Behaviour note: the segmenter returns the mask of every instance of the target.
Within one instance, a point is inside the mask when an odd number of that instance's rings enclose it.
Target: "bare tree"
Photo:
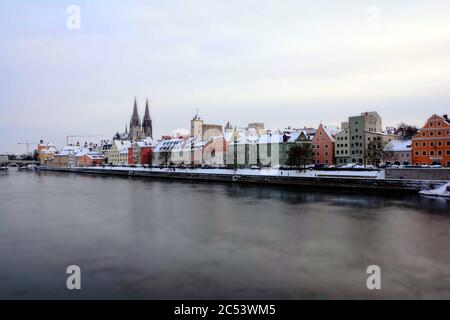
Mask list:
[[[410,140],[418,133],[418,129],[416,126],[405,124],[407,123],[400,123],[398,126],[397,130],[397,134],[400,140]]]
[[[312,148],[310,143],[306,143],[308,144],[303,144],[295,145],[290,148],[288,152],[288,156],[287,163],[288,165],[297,168],[301,168],[302,166],[304,171],[307,165],[312,163],[313,154],[312,152]]]
[[[372,165],[379,166],[382,161],[386,158],[392,157],[393,155],[392,146],[386,142],[382,142],[381,140],[372,140],[368,145],[365,154],[366,161],[371,163]]]

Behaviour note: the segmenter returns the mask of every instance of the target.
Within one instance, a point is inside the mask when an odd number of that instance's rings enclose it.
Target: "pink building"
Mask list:
[[[337,128],[327,127],[320,124],[320,125],[314,136],[312,140],[313,156],[314,164],[332,165],[335,164],[334,152],[335,144],[335,133],[337,132]]]

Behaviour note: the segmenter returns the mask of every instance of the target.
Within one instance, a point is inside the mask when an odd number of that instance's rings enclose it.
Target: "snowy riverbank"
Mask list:
[[[213,169],[197,168],[193,169],[189,168],[154,168],[132,167],[110,167],[106,166],[103,167],[72,168],[75,169],[79,169],[112,170],[134,172],[132,171],[143,172],[164,172],[187,173],[212,174],[217,175],[244,175],[248,176],[289,177],[333,177],[340,178],[344,177],[353,178],[378,179],[384,179],[384,171],[359,171],[347,170],[343,171],[339,170],[334,171],[316,170],[296,171],[298,170],[282,170],[270,168],[254,169],[239,169],[235,170],[231,169]]]
[[[450,197],[450,183],[445,184],[435,189],[421,191],[419,192],[421,195],[430,196],[446,197]]]

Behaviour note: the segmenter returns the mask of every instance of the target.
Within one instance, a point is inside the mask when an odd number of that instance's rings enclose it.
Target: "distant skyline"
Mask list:
[[[34,142],[42,138],[62,148],[67,134],[87,134],[104,135],[110,138],[129,123],[135,95],[142,118],[146,99],[149,98],[155,138],[179,128],[188,128],[197,108],[205,122],[245,126],[250,122],[263,122],[269,128],[317,126],[321,123],[338,126],[350,116],[366,111],[378,111],[383,120],[383,128],[405,122],[420,126],[434,113],[442,115],[450,112],[450,2],[446,0],[396,2],[390,1],[363,1],[237,0],[222,1],[206,0],[134,1],[4,1],[0,0],[0,152],[25,152],[27,148],[16,143],[28,140]],[[66,27],[69,4],[81,8],[81,30],[71,30]]]

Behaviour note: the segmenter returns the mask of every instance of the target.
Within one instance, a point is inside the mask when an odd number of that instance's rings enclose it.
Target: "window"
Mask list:
[[[422,132],[422,136],[425,136],[425,132]]]
[[[418,147],[419,145],[418,141],[417,143],[416,141],[415,146]]]
[[[442,141],[438,141],[438,146],[442,146]]]
[[[442,131],[437,131],[438,136],[441,136],[442,135]]]
[[[417,150],[415,153],[416,156],[419,156],[419,152]]]
[[[438,152],[439,157],[440,156],[442,155],[442,151],[440,149]]]
[[[426,151],[423,151],[422,154],[424,156],[428,155],[427,154]]]
[[[429,133],[430,136],[433,136],[434,134],[433,130],[432,132],[431,130]]]
[[[434,151],[430,151],[430,156],[434,156]]]
[[[430,143],[431,148],[432,147],[434,147],[434,142],[432,140]]]
[[[423,142],[422,145],[424,147],[426,147],[426,142]]]

